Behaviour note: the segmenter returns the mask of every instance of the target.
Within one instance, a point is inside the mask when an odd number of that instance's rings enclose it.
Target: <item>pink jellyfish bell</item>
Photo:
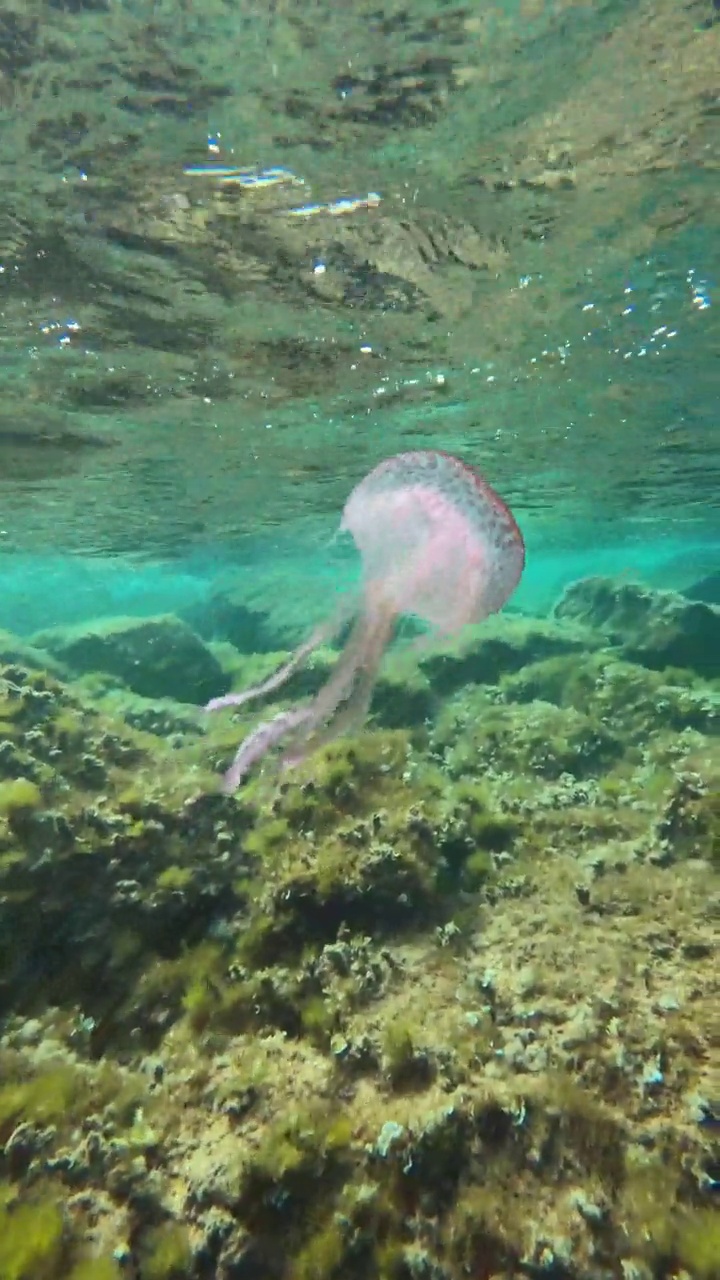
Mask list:
[[[524,545],[518,526],[503,501],[475,470],[448,454],[432,451],[419,451],[397,455],[378,465],[352,492],[343,511],[341,530],[350,532],[361,554],[366,593],[379,596],[398,613],[411,613],[434,626],[441,634],[450,635],[500,609],[517,587],[524,565]]]
[[[355,619],[349,639],[327,683],[313,699],[265,721],[243,742],[225,779],[225,790],[234,791],[250,767],[282,739],[289,739],[283,765],[298,763],[324,742],[357,728],[366,717],[382,656],[401,614],[414,614],[443,636],[451,635],[499,610],[514,592],[523,571],[525,553],[521,532],[505,503],[474,469],[442,451],[416,451],[394,456],[378,465],[350,494],[342,514],[341,530],[350,532],[362,557],[362,589],[358,600],[319,627],[280,670],[260,685],[210,702],[208,709],[240,704],[278,689],[313,650],[336,635],[351,612]]]

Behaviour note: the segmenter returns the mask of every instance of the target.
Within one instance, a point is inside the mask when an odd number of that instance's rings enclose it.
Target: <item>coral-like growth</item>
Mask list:
[[[499,610],[517,587],[524,565],[524,544],[518,528],[506,505],[476,471],[449,455],[432,451],[419,451],[391,457],[373,470],[352,492],[344,509],[340,530],[351,534],[362,556],[363,580],[360,604],[352,611],[342,608],[334,618],[320,626],[273,676],[242,693],[212,700],[207,709],[238,705],[278,689],[319,645],[335,637],[351,611],[357,613],[349,640],[326,685],[311,702],[279,713],[271,720],[263,723],[243,742],[225,779],[226,790],[234,791],[250,768],[285,737],[291,739],[283,764],[297,764],[322,743],[352,731],[365,720],[383,653],[402,614],[413,614],[440,634],[449,636]]]

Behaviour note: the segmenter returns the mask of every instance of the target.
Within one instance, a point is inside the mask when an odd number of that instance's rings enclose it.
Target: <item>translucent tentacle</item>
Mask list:
[[[306,733],[302,735],[296,746],[290,748],[281,758],[281,767],[284,771],[301,763],[311,754],[319,748],[340,737],[347,736],[360,727],[364,722],[368,713],[374,680],[369,680],[358,684],[351,694],[342,711],[325,726],[310,734]]]
[[[368,646],[368,637],[371,629],[366,616],[362,614],[357,620],[343,652],[339,656],[331,675],[326,684],[320,689],[311,705],[311,716],[310,731],[324,724],[333,714],[337,708],[350,694],[354,685],[358,669],[363,666]]]
[[[264,681],[243,691],[214,698],[205,707],[205,711],[213,711],[231,706],[237,707],[274,691],[287,681],[309,655],[323,643],[329,643],[338,633],[350,614],[353,606],[345,602],[330,619],[319,625],[308,638],[291,656],[289,660]]]
[[[307,703],[302,706],[281,712],[270,720],[262,722],[243,742],[237,752],[232,764],[224,776],[223,789],[226,794],[234,792],[250,768],[259,760],[288,733],[302,725],[309,715],[310,707]]]
[[[308,709],[309,713],[300,742],[288,750],[281,760],[281,768],[290,768],[300,763],[311,753],[327,743],[352,732],[361,726],[367,716],[380,663],[394,623],[394,617],[388,614],[376,617],[372,626],[367,619],[359,619],[355,631],[328,684],[322,689]]]
[[[227,794],[235,791],[248,771],[270,750],[290,734],[292,741],[281,762],[283,769],[298,764],[319,746],[353,730],[363,722],[367,714],[382,655],[390,637],[395,621],[395,614],[389,609],[379,609],[371,614],[363,613],[357,618],[346,647],[338,659],[328,682],[311,701],[282,712],[258,725],[243,741],[224,779],[224,789]],[[292,656],[286,664],[260,685],[244,692],[213,700],[208,706],[209,711],[224,706],[236,706],[278,688],[317,645],[338,630],[350,612],[345,608],[333,621],[318,629]]]

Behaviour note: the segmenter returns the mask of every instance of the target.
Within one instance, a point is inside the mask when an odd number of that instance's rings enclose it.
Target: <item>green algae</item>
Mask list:
[[[26,862],[27,856],[25,852],[19,849],[10,849],[0,853],[0,880],[7,873],[11,872],[16,868],[23,865]]]
[[[680,1265],[688,1269],[695,1280],[716,1280],[720,1275],[720,1219],[716,1208],[709,1207],[689,1212],[681,1216],[674,1243],[675,1252]]]
[[[310,1237],[292,1260],[289,1272],[290,1280],[329,1280],[337,1273],[347,1254],[347,1242],[342,1225],[334,1218]]]
[[[4,725],[9,722],[14,722],[23,711],[23,702],[21,698],[7,696],[0,693],[0,718]]]
[[[122,1271],[113,1257],[92,1257],[81,1260],[74,1265],[66,1280],[122,1280]]]
[[[463,1275],[512,1273],[518,1254],[518,1237],[525,1234],[522,1224],[514,1223],[515,1249],[508,1239],[508,1228],[513,1219],[512,1195],[503,1183],[490,1180],[486,1183],[467,1183],[460,1190],[456,1202],[443,1225],[443,1235],[450,1258]]]
[[[678,1198],[682,1175],[680,1168],[661,1159],[645,1156],[628,1159],[621,1199],[623,1225],[634,1253],[658,1265],[672,1261],[689,1271],[694,1280],[715,1280],[720,1274],[720,1223],[716,1210],[711,1207],[693,1207],[683,1204]]]
[[[465,859],[463,867],[463,882],[471,890],[476,890],[487,884],[495,876],[495,867],[491,854],[485,849],[478,849],[472,853]]]
[[[188,1274],[192,1258],[192,1253],[187,1229],[178,1223],[165,1223],[151,1230],[144,1235],[139,1249],[140,1261],[139,1274],[140,1280],[179,1280]]]
[[[42,806],[42,794],[38,785],[28,778],[18,778],[13,780],[0,782],[0,815],[10,818],[37,810]]]
[[[62,1210],[53,1199],[45,1199],[21,1201],[15,1199],[16,1189],[7,1184],[0,1186],[0,1274],[4,1280],[59,1280],[65,1245],[65,1224]]]
[[[320,995],[311,995],[303,1002],[299,1004],[300,1019],[303,1033],[313,1043],[320,1047],[324,1047],[328,1045],[333,1032],[337,1029],[339,1021],[339,1011]]]
[[[47,1123],[62,1120],[77,1101],[82,1087],[83,1076],[72,1066],[62,1066],[38,1072],[32,1079],[5,1084],[0,1089],[0,1138],[7,1137],[14,1127],[23,1120],[38,1123]]]
[[[158,876],[156,882],[158,888],[162,890],[176,891],[180,892],[192,884],[194,874],[192,869],[188,867],[175,866],[171,866],[164,869]]]
[[[309,1207],[321,1201],[323,1190],[328,1191],[350,1168],[349,1160],[353,1141],[352,1126],[343,1114],[330,1116],[315,1105],[302,1109],[296,1109],[266,1125],[260,1145],[245,1157],[239,1170],[237,1211],[242,1221],[258,1230],[272,1229],[282,1205],[286,1205],[290,1217],[306,1212]]]
[[[426,1085],[430,1074],[430,1067],[427,1057],[417,1048],[415,1040],[415,1030],[412,1023],[400,1020],[394,1020],[386,1027],[382,1042],[383,1068],[392,1089],[398,1092]]]
[[[261,863],[269,863],[274,854],[281,850],[288,840],[291,830],[288,818],[283,816],[262,821],[245,836],[244,847],[246,852],[258,858]]]

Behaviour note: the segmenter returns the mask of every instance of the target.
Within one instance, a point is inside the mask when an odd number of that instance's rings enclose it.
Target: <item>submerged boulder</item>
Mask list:
[[[682,595],[689,600],[705,602],[709,604],[720,605],[720,571],[715,571],[703,577],[682,591]]]
[[[671,667],[689,669],[709,679],[720,675],[720,607],[687,598],[675,592],[654,590],[640,584],[593,576],[570,585],[554,609],[556,619],[579,623],[599,631],[612,643],[619,646],[624,657],[657,671]]]
[[[239,588],[217,589],[205,599],[194,603],[182,612],[183,619],[204,639],[229,642],[240,652],[246,654],[271,653],[285,646],[291,647],[301,639],[302,628],[295,628],[290,632],[282,628],[273,627],[268,612],[250,606]]]
[[[19,664],[25,666],[31,670],[48,671],[61,677],[64,673],[61,664],[53,660],[49,654],[5,630],[0,630],[0,663]]]
[[[57,628],[33,636],[33,644],[49,653],[66,668],[79,675],[100,672],[113,676],[134,692],[148,698],[172,698],[177,701],[204,704],[212,697],[228,690],[228,679],[215,655],[188,625],[173,615],[163,615],[152,618],[114,618],[91,621],[80,626]]]
[[[466,685],[495,683],[503,676],[545,659],[576,653],[582,654],[593,648],[593,635],[581,628],[558,626],[556,622],[508,615],[487,617],[479,626],[466,628],[460,636],[419,650],[419,666],[435,694],[443,697]]]

